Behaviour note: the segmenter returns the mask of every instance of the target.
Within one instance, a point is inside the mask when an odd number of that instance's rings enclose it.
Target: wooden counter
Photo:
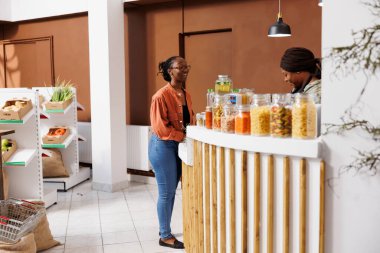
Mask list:
[[[322,253],[324,246],[324,163],[321,157],[322,144],[319,139],[311,140],[301,140],[246,136],[216,132],[199,127],[193,126],[187,128],[187,141],[180,144],[179,154],[183,162],[183,205],[184,241],[187,252],[241,252]]]

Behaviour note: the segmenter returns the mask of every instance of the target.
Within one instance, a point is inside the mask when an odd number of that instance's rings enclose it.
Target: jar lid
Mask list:
[[[206,106],[206,111],[211,111],[212,109],[212,107],[210,106]]]
[[[210,88],[208,88],[207,91],[208,93],[213,92],[214,92],[214,89]]]

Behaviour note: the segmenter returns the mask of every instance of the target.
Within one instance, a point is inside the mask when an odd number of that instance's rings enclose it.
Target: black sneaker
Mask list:
[[[159,245],[161,246],[168,247],[176,249],[184,249],[184,244],[176,239],[175,240],[173,244],[165,243],[160,237],[159,241]]]

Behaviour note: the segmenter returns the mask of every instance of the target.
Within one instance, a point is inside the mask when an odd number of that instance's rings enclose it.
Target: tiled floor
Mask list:
[[[176,250],[165,247],[158,246],[158,222],[156,210],[157,192],[157,186],[131,182],[128,188],[123,191],[113,193],[99,192],[91,189],[91,182],[87,181],[67,192],[59,192],[58,204],[47,209],[49,223],[53,236],[64,244],[43,252],[46,253],[124,253],[131,252],[135,253],[174,252],[185,252],[182,250]],[[181,191],[177,190],[176,198],[172,221],[172,232],[179,240],[183,240],[182,229],[182,198]]]

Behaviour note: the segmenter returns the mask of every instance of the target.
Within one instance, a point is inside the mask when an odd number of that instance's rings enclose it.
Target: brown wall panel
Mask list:
[[[292,27],[293,36],[289,38],[267,38],[267,30],[275,21],[278,10],[278,2],[274,0],[222,0],[218,1],[208,0],[187,0],[182,14],[182,6],[180,1],[150,5],[143,5],[125,9],[125,39],[126,75],[126,102],[127,124],[149,125],[149,111],[151,96],[166,83],[157,72],[158,62],[179,53],[178,34],[182,32],[232,28],[228,41],[223,43],[231,47],[227,74],[231,74],[235,87],[254,88],[256,92],[286,92],[290,90],[289,86],[285,85],[279,67],[279,61],[282,54],[288,47],[301,46],[309,48],[319,57],[321,49],[321,8],[317,6],[317,1],[291,0],[282,3],[283,20]],[[78,114],[80,121],[90,121],[90,98],[88,28],[87,14],[75,15],[23,22],[4,24],[4,39],[9,40],[54,36],[54,61],[55,75],[62,80],[70,80],[77,85],[78,93],[78,101],[86,107],[86,111]],[[193,66],[193,75],[190,71],[188,88],[192,95],[197,113],[205,106],[205,93],[207,88],[213,87],[215,78],[206,77],[202,83],[201,71],[197,75],[196,70],[201,68],[208,73],[218,73],[216,67],[219,59],[211,56],[205,60],[207,55],[198,56],[194,47],[186,52],[189,63]],[[210,40],[202,38],[203,45],[211,47],[215,46],[215,37],[209,36]],[[4,74],[0,69],[0,82]],[[197,84],[191,85],[192,77]]]
[[[182,6],[178,1],[159,5],[142,6],[125,10],[127,16],[138,11],[141,16],[145,16],[145,22],[134,23],[145,32],[145,38],[141,38],[141,43],[146,45],[146,53],[141,56],[145,58],[146,64],[141,74],[145,76],[147,84],[132,84],[140,87],[147,87],[147,113],[149,109],[150,99],[154,92],[165,84],[161,77],[156,75],[158,62],[178,53],[178,33],[226,28],[232,28],[231,39],[231,59],[225,59],[231,62],[229,71],[225,74],[231,75],[234,82],[234,86],[238,88],[244,87],[253,88],[259,93],[289,92],[291,87],[285,84],[279,68],[279,62],[282,54],[288,47],[301,46],[309,48],[319,57],[321,52],[321,8],[317,6],[317,1],[291,0],[282,3],[282,12],[284,21],[290,25],[293,33],[292,37],[284,38],[267,38],[268,27],[275,22],[278,10],[278,0],[259,0],[255,1],[233,0],[216,1],[206,0],[185,1],[184,14],[184,28],[182,32]],[[205,76],[205,81],[201,83],[201,77],[195,73],[196,69],[202,68],[212,73],[216,68],[220,59],[212,57],[205,60],[206,55],[199,56],[197,50],[191,49],[186,45],[185,49],[188,62],[193,68],[190,73],[187,87],[191,93],[195,104],[196,112],[202,109],[205,105],[205,89],[213,87],[216,76],[210,81],[210,77]],[[215,39],[211,36],[202,41],[204,47],[221,46],[216,44]],[[135,60],[130,56],[129,60],[130,64],[143,61],[137,55]],[[190,87],[192,79],[196,80],[196,84]],[[137,102],[133,107],[145,106]],[[129,27],[135,26],[129,23]],[[185,38],[185,43],[189,42]],[[148,120],[144,123],[149,124]],[[194,79],[192,75],[196,75]]]
[[[78,112],[78,118],[82,121],[90,121],[90,102],[89,67],[88,27],[88,21],[87,14],[81,14],[72,16],[58,17],[50,19],[34,20],[30,21],[4,24],[4,39],[9,40],[27,39],[40,37],[53,36],[54,54],[54,60],[55,76],[61,80],[71,80],[77,88],[78,94],[78,101],[85,106],[86,111],[82,112]],[[42,80],[35,80],[31,77],[31,73],[21,66],[16,67],[16,71],[20,71],[21,86],[28,87],[33,81],[38,81],[42,83],[35,83],[34,86],[45,86]],[[41,51],[37,47],[36,52]]]

